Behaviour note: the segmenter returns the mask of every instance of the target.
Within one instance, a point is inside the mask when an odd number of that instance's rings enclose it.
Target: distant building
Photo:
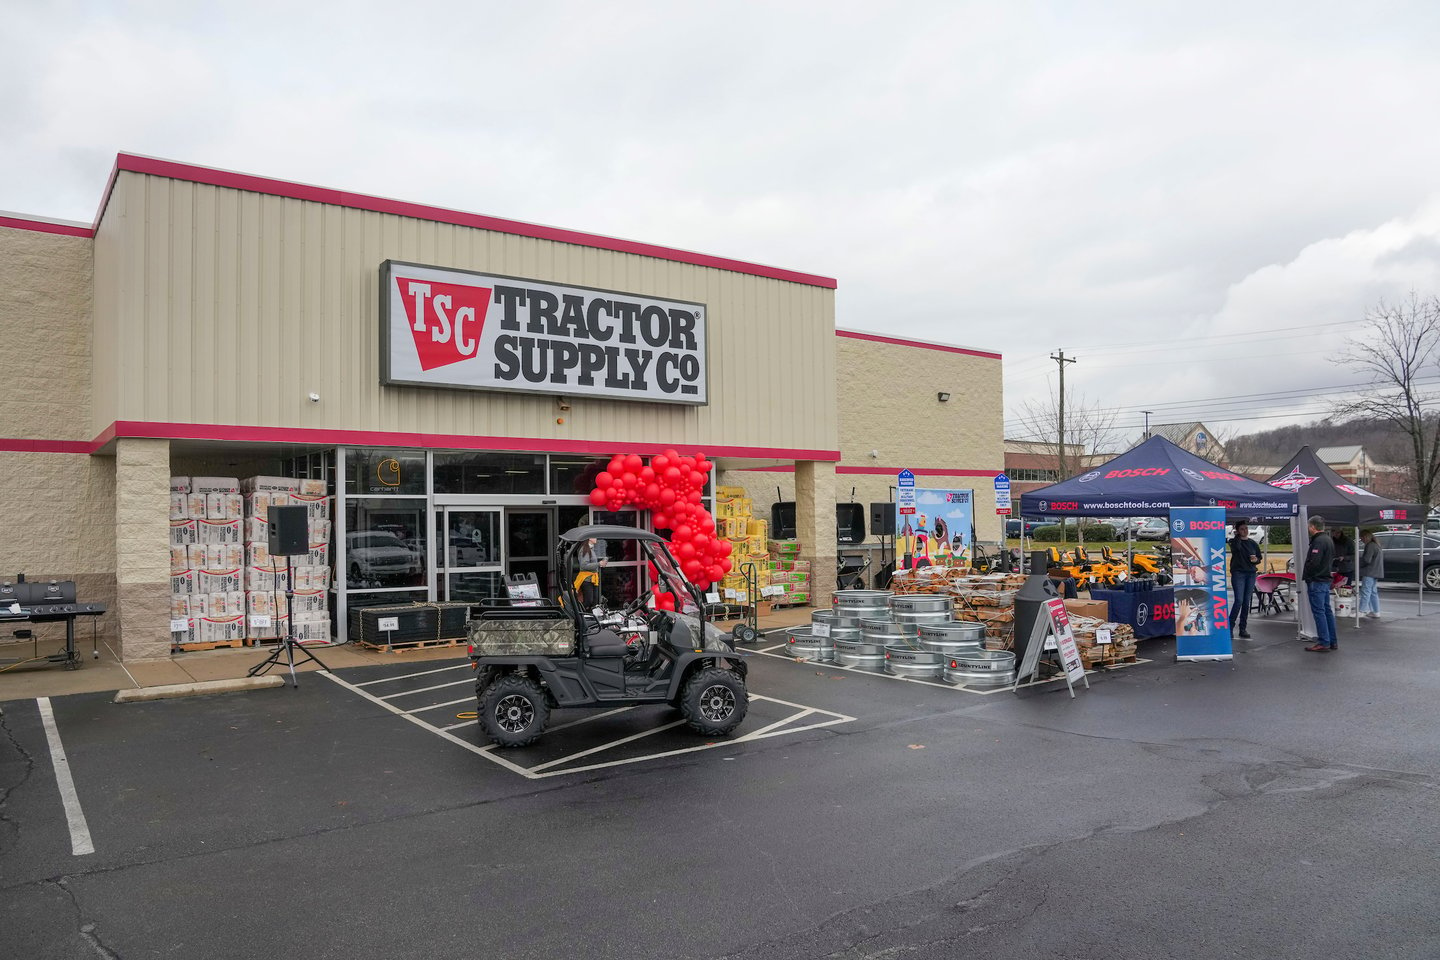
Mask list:
[[[1154,425],[1150,428],[1149,435],[1159,435],[1191,453],[1217,464],[1224,464],[1226,459],[1225,446],[1207,426],[1200,422],[1179,423]]]
[[[1011,482],[1012,496],[1018,500],[1019,495],[1064,480],[1109,457],[1086,454],[1083,444],[1065,444],[1066,464],[1066,475],[1062,476],[1059,468],[1057,444],[1052,442],[1026,440],[1004,439],[1005,471]]]

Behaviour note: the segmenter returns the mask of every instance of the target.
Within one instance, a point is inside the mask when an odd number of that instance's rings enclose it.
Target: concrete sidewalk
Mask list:
[[[99,659],[92,656],[90,645],[77,642],[81,668],[67,671],[62,665],[42,662],[19,664],[0,664],[0,702],[87,693],[240,678],[269,655],[273,646],[176,653],[164,660],[121,663],[105,643],[98,646]],[[465,654],[464,644],[387,652],[371,650],[352,643],[338,646],[310,645],[315,654],[331,669],[453,659]],[[760,630],[767,631],[810,622],[811,607],[777,609],[760,619]],[[34,655],[35,648],[29,641],[0,645],[0,658],[26,658]],[[40,656],[64,651],[63,638],[42,639],[37,647]],[[270,668],[268,675],[288,674],[288,666]],[[296,672],[319,669],[309,661]]]

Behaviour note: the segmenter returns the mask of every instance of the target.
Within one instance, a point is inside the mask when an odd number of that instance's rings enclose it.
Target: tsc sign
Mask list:
[[[381,267],[382,383],[571,395],[591,395],[614,399],[693,404],[708,404],[707,363],[707,316],[706,305],[385,260]]]

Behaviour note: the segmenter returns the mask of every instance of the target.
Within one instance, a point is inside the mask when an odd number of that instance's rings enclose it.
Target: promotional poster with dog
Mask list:
[[[974,490],[916,489],[916,513],[912,515],[897,515],[895,553],[899,569],[919,569],[930,566],[947,567],[968,562],[972,550]]]

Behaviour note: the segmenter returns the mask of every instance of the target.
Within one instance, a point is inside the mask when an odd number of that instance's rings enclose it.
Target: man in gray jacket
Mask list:
[[[1379,617],[1378,581],[1384,577],[1384,566],[1383,553],[1371,530],[1365,530],[1360,534],[1363,547],[1360,559],[1360,612],[1367,618],[1374,619]]]

